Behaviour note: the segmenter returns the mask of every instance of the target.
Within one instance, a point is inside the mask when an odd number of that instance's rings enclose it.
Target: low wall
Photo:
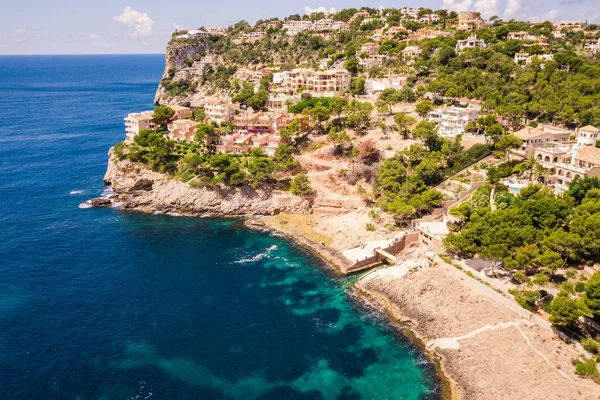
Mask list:
[[[414,243],[418,243],[418,232],[413,232],[409,233],[406,233],[403,238],[395,242],[387,248],[382,248],[382,250],[393,255],[395,255],[399,253],[409,246]],[[342,271],[344,274],[348,274],[357,272],[371,267],[380,263],[381,261],[378,254],[374,252],[373,256],[364,259],[353,264]]]

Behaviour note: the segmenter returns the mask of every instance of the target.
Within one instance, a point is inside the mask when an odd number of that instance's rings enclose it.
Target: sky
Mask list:
[[[318,0],[314,2],[303,0],[299,2],[283,0],[249,0],[193,1],[167,0],[157,1],[107,0],[100,1],[80,0],[32,0],[26,1],[0,0],[0,54],[133,54],[164,53],[166,45],[175,28],[195,29],[204,26],[226,26],[242,20],[252,23],[260,19],[306,13],[315,10],[337,10],[354,7],[427,7],[435,10],[442,8],[457,11],[479,11],[486,18],[496,15],[507,20],[513,18],[520,20],[536,21],[544,19],[558,20],[587,20],[591,23],[600,23],[600,0],[406,0],[402,2],[389,0]]]

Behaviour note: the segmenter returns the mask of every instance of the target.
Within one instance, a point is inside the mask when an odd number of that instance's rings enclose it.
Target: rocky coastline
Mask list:
[[[111,196],[111,202],[120,204],[122,209],[131,209],[147,212],[177,213],[189,215],[216,216],[227,216],[271,215],[282,213],[305,214],[310,212],[310,200],[292,195],[286,192],[281,192],[259,188],[245,187],[226,189],[216,189],[205,187],[192,187],[188,184],[158,172],[151,171],[142,165],[126,160],[119,160],[110,150],[107,171],[104,177],[105,184],[110,185],[116,195]]]

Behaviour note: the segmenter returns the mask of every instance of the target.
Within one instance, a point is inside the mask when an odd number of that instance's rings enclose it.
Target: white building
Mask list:
[[[312,28],[313,30],[318,31],[322,31],[331,30],[333,25],[335,21],[334,20],[329,18],[325,18],[314,22]]]
[[[275,111],[286,111],[289,104],[295,104],[301,100],[301,95],[291,95],[283,93],[276,93],[274,94],[270,94],[266,103],[266,107],[270,110]]]
[[[418,15],[419,11],[419,9],[417,8],[407,8],[409,7],[401,9],[401,14],[404,16],[409,16],[416,19]]]
[[[390,89],[401,90],[406,83],[408,77],[404,76],[400,76],[396,77],[392,77],[377,79],[367,79],[365,82],[365,92],[370,95],[379,93],[386,89]]]
[[[126,135],[126,141],[130,142],[141,130],[146,129],[155,129],[155,123],[153,117],[153,111],[145,111],[138,113],[131,113],[126,117],[124,119]]]
[[[521,63],[526,63],[529,58],[529,54],[524,52],[521,50],[520,52],[516,53],[515,54],[514,58],[514,62],[518,64]]]
[[[240,38],[244,40],[258,40],[262,38],[266,35],[266,32],[264,31],[255,31],[248,33],[244,33],[240,35]]]
[[[344,70],[315,71],[310,69],[293,69],[295,70],[276,73],[273,76],[273,84],[278,86],[282,90],[286,90],[291,93],[297,93],[301,90],[305,93],[312,94],[313,96],[334,97],[339,96],[350,90],[351,79],[351,75],[348,71]]]
[[[507,39],[527,41],[536,41],[538,40],[537,36],[527,33],[529,32],[522,31],[518,31],[520,32],[510,32],[507,37]]]
[[[480,106],[470,104],[465,108],[453,106],[454,105],[433,110],[429,113],[429,121],[437,123],[440,135],[453,137],[464,134],[466,126],[471,122],[475,122],[479,116]]]
[[[225,27],[212,27],[207,29],[207,32],[212,35],[223,35],[227,33],[227,28]]]
[[[282,29],[287,31],[287,36],[294,36],[302,32],[307,31],[313,29],[313,23],[310,21],[302,21],[304,20],[299,21],[291,20],[292,21],[287,21],[283,23]]]
[[[472,36],[467,39],[458,41],[455,48],[457,52],[470,48],[485,48],[486,46],[485,41],[483,40],[478,39],[474,36]]]
[[[543,178],[545,184],[553,186],[556,191],[560,192],[568,188],[568,186],[575,178],[596,177],[600,177],[600,148],[596,148],[596,144],[600,138],[600,128],[589,125],[581,128],[576,132],[569,132],[569,136],[576,136],[576,142],[568,142],[570,143],[552,141],[546,142],[534,149],[535,159],[548,170],[549,175]]]
[[[600,38],[596,38],[592,39],[587,39],[586,42],[585,49],[594,53],[599,52],[600,52]]]
[[[200,30],[190,30],[185,34],[184,34],[176,36],[177,39],[192,39],[190,40],[203,39],[207,38],[211,35],[208,32]]]
[[[586,25],[584,21],[560,21],[557,27],[558,30],[566,29],[570,31],[579,31],[584,29]]]
[[[204,109],[206,117],[208,121],[214,121],[220,124],[224,122],[231,121],[234,116],[235,106],[226,100],[213,98],[214,99],[207,99],[204,104]]]

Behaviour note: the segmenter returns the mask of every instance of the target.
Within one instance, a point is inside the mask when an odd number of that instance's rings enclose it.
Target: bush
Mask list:
[[[600,352],[600,343],[591,338],[587,338],[583,340],[582,339],[581,343],[586,351],[596,355]]]
[[[310,186],[310,182],[308,177],[304,174],[300,174],[294,178],[291,182],[290,187],[290,191],[295,195],[299,196],[306,195],[312,192],[312,188]]]
[[[600,375],[596,363],[593,359],[587,359],[583,361],[578,361],[575,366],[575,374],[582,376],[590,377],[592,379],[597,383],[600,382]]]
[[[118,161],[120,161],[124,159],[125,157],[124,151],[126,147],[125,143],[123,142],[118,142],[118,143],[114,145],[113,150],[114,154],[117,158]]]
[[[371,223],[366,223],[365,228],[368,231],[375,231],[375,225]]]
[[[439,258],[443,260],[445,263],[450,264],[452,263],[452,261],[449,256],[445,255],[439,255]]]

